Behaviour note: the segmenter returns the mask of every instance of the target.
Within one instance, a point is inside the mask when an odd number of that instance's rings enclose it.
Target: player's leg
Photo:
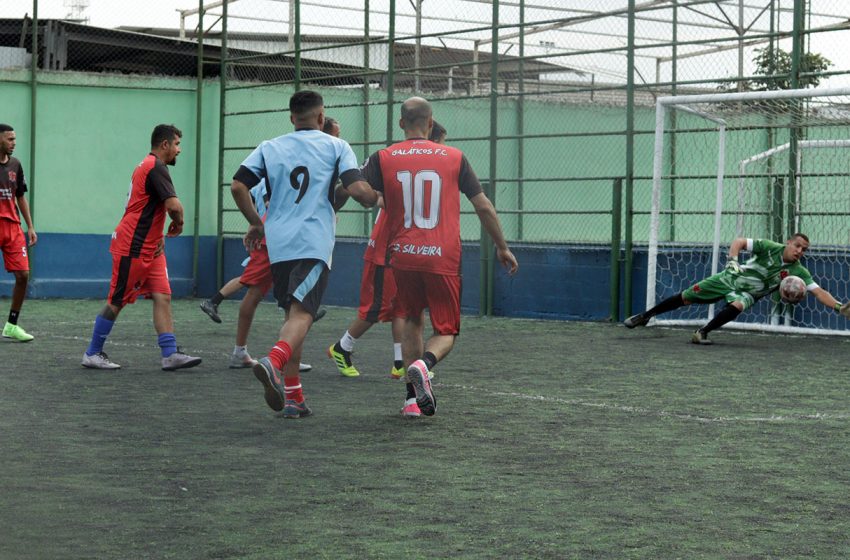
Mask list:
[[[753,304],[755,300],[750,294],[732,292],[727,297],[727,301],[731,299],[728,305],[715,315],[706,325],[695,331],[692,337],[692,344],[709,345],[714,344],[708,337],[709,332],[715,330],[736,319],[738,315]]]
[[[353,364],[351,357],[356,341],[378,321],[383,299],[385,268],[370,261],[366,260],[361,278],[360,299],[360,304],[358,308],[358,316],[352,321],[347,330],[338,341],[328,348],[328,355],[335,363],[340,374],[346,377],[359,377],[359,372]]]
[[[144,264],[147,268],[147,273],[139,292],[147,294],[153,302],[153,320],[161,353],[163,370],[170,371],[195,367],[202,362],[202,358],[187,355],[178,347],[174,333],[171,300],[171,289],[167,274],[166,256],[163,254],[150,260],[144,260]]]
[[[402,340],[404,325],[405,324],[404,317],[394,316],[391,322],[391,330],[393,342],[393,366],[389,375],[394,379],[400,379],[405,376],[405,371],[402,350]]]
[[[18,325],[19,316],[25,298],[29,275],[29,265],[27,251],[27,242],[19,225],[8,220],[0,220],[3,224],[3,230],[0,234],[2,240],[2,251],[6,270],[14,275],[15,279],[9,316],[2,332],[2,336],[20,342],[28,342],[35,338]]]
[[[87,368],[94,369],[119,369],[120,365],[111,361],[108,356],[103,350],[104,345],[122,308],[107,301],[106,305],[95,319],[90,343],[84,354],[82,361],[82,365]]]
[[[628,328],[634,328],[640,326],[644,326],[649,322],[652,317],[677,309],[690,303],[684,299],[684,291],[662,301],[652,308],[641,313],[636,314],[629,317],[624,321],[624,325]]]
[[[430,416],[436,412],[436,400],[431,385],[429,371],[451,351],[460,330],[460,305],[461,277],[435,274],[424,274],[425,295],[433,329],[433,334],[425,344],[420,358],[409,365],[407,372],[409,381],[413,383],[418,404],[423,414]]]
[[[111,361],[103,349],[105,343],[119,314],[125,305],[135,302],[138,296],[138,291],[136,287],[142,280],[146,271],[141,260],[127,256],[112,255],[112,272],[109,292],[107,298],[106,304],[100,314],[95,318],[91,340],[82,360],[82,366],[92,369],[119,369],[120,365]]]
[[[263,286],[255,285],[250,285],[240,304],[237,326],[235,346],[231,355],[229,368],[243,368],[252,367],[255,362],[248,353],[247,348],[247,342],[253,320],[257,307],[264,297],[266,292]]]
[[[216,323],[221,323],[221,319],[218,313],[218,305],[225,299],[231,296],[240,290],[244,286],[240,280],[242,277],[236,277],[227,282],[215,295],[208,299],[203,300],[200,304],[200,308],[205,313]]]
[[[305,259],[273,263],[271,268],[274,284],[274,294],[279,306],[287,310],[286,319],[279,333],[279,339],[266,357],[261,358],[253,368],[254,374],[263,385],[267,405],[274,410],[283,410],[287,418],[299,418],[309,414],[303,395],[298,368],[301,348],[318,311],[328,278],[328,269],[324,262],[314,259]],[[290,367],[286,367],[290,362],[294,362]]]
[[[401,334],[401,344],[403,364],[406,371],[406,394],[402,412],[403,417],[414,418],[419,417],[422,413],[417,397],[417,385],[422,385],[419,366],[412,368],[424,351],[423,333],[424,329],[424,309],[427,303],[423,273],[412,271],[394,270],[397,289],[397,311],[404,316]],[[427,370],[424,377],[427,379]]]

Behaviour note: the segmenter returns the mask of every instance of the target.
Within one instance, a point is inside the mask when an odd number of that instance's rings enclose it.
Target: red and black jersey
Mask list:
[[[164,201],[169,198],[177,196],[165,162],[150,153],[137,167],[133,173],[129,196],[124,215],[113,234],[110,250],[115,255],[135,257],[143,256],[152,257],[162,239],[166,213]]]
[[[386,213],[383,209],[379,209],[369,238],[367,247],[364,253],[364,260],[383,266],[387,265],[388,251],[388,246],[391,234]]]
[[[390,262],[393,268],[428,272],[447,275],[459,275],[461,268],[460,212],[460,192],[471,198],[482,192],[479,181],[461,150],[422,139],[409,139],[379,151],[372,155],[362,169],[363,176],[377,190],[383,192],[389,238]]]
[[[0,163],[0,219],[10,220],[16,223],[20,223],[20,219],[16,202],[16,198],[23,196],[27,189],[23,169],[19,160],[10,156],[6,163]]]

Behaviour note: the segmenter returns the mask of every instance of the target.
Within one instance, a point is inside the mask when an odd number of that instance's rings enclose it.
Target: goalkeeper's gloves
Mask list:
[[[841,304],[839,308],[838,309],[839,313],[846,318],[850,319],[850,302],[842,304]]]
[[[725,266],[725,270],[734,274],[739,274],[742,270],[740,265],[738,261],[738,256],[730,256],[727,261]]]

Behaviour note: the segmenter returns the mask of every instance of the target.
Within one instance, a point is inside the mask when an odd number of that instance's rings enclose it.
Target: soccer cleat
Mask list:
[[[312,411],[306,404],[305,400],[298,402],[291,399],[285,399],[285,403],[282,416],[285,418],[294,419],[306,417],[311,415]]]
[[[247,352],[241,355],[231,354],[229,365],[229,368],[236,369],[251,368],[256,362]]]
[[[652,317],[647,317],[640,313],[629,317],[623,323],[627,328],[631,329],[640,326],[645,326],[649,321]]]
[[[312,370],[312,365],[307,363],[300,362],[299,365],[299,372],[308,372]]]
[[[428,374],[428,369],[423,360],[420,359],[411,364],[407,371],[408,382],[413,385],[416,395],[416,401],[422,413],[427,416],[433,416],[436,411],[436,399],[432,390],[431,383]]]
[[[327,312],[325,308],[320,308],[317,312],[314,321],[314,323],[319,321],[320,320],[325,316]]]
[[[401,415],[406,418],[417,418],[421,416],[421,411],[417,403],[415,398],[411,398],[406,400],[403,407],[401,411]]]
[[[347,377],[356,377],[360,375],[359,371],[352,365],[351,358],[351,353],[346,351],[339,347],[338,342],[329,347],[327,353],[330,358],[335,361],[338,370],[341,375]]]
[[[30,335],[18,325],[6,322],[2,334],[3,338],[9,338],[19,342],[28,342],[34,339],[34,336]]]
[[[707,345],[711,345],[714,343],[709,339],[707,334],[700,330],[698,330],[693,333],[691,340],[692,344]]]
[[[210,299],[205,299],[200,303],[200,307],[202,311],[208,315],[213,321],[217,323],[221,323],[222,321],[217,311],[218,305],[213,303]]]
[[[272,410],[279,411],[283,410],[284,406],[284,390],[283,383],[278,371],[270,361],[268,357],[263,357],[255,363],[252,369],[255,376],[263,385],[265,391],[264,396],[267,404]]]
[[[202,363],[202,358],[190,356],[184,353],[178,348],[178,350],[169,356],[162,358],[162,370],[167,371],[174,371],[178,369],[186,369],[194,367]]]
[[[98,369],[111,370],[120,369],[120,365],[111,361],[105,352],[98,352],[92,355],[84,354],[81,366],[91,369]]]
[[[401,379],[405,374],[405,369],[402,367],[397,368],[393,366],[391,369],[390,373],[390,377],[394,379]]]

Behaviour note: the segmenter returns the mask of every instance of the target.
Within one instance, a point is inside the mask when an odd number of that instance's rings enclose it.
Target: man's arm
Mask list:
[[[237,179],[233,179],[231,186],[231,193],[238,208],[249,223],[249,227],[244,237],[244,244],[246,249],[250,251],[258,247],[261,241],[264,237],[264,225],[262,220],[257,211],[250,193],[250,188],[244,183]]]
[[[514,274],[518,268],[518,264],[515,257],[508,247],[495,209],[491,202],[483,192],[481,192],[469,199],[475,210],[482,225],[492,239],[497,251],[497,257],[502,265],[508,270],[509,274]]]
[[[841,311],[841,303],[837,300],[827,291],[819,287],[811,290],[811,292],[821,304],[837,311]]]
[[[379,197],[377,192],[364,180],[358,180],[351,183],[346,187],[347,193],[350,197],[354,199],[363,206],[369,208],[375,206]]]
[[[747,245],[747,238],[739,237],[733,240],[728,251],[728,256],[731,260],[733,258],[737,260],[740,252],[746,249]]]
[[[29,246],[34,246],[37,242],[37,235],[33,225],[29,205],[25,196],[16,197],[18,207],[22,215],[27,226],[27,231]]]
[[[727,261],[724,269],[734,274],[738,274],[742,271],[739,261],[739,252],[747,248],[747,239],[739,237],[733,240],[728,251]]]
[[[333,207],[335,212],[339,212],[348,200],[350,197],[347,190],[340,184],[338,184],[335,189],[334,194],[334,202]]]
[[[184,221],[184,210],[182,204],[176,196],[167,198],[164,202],[166,211],[168,214],[171,220],[167,230],[167,237],[173,237],[177,236],[182,233]]]

